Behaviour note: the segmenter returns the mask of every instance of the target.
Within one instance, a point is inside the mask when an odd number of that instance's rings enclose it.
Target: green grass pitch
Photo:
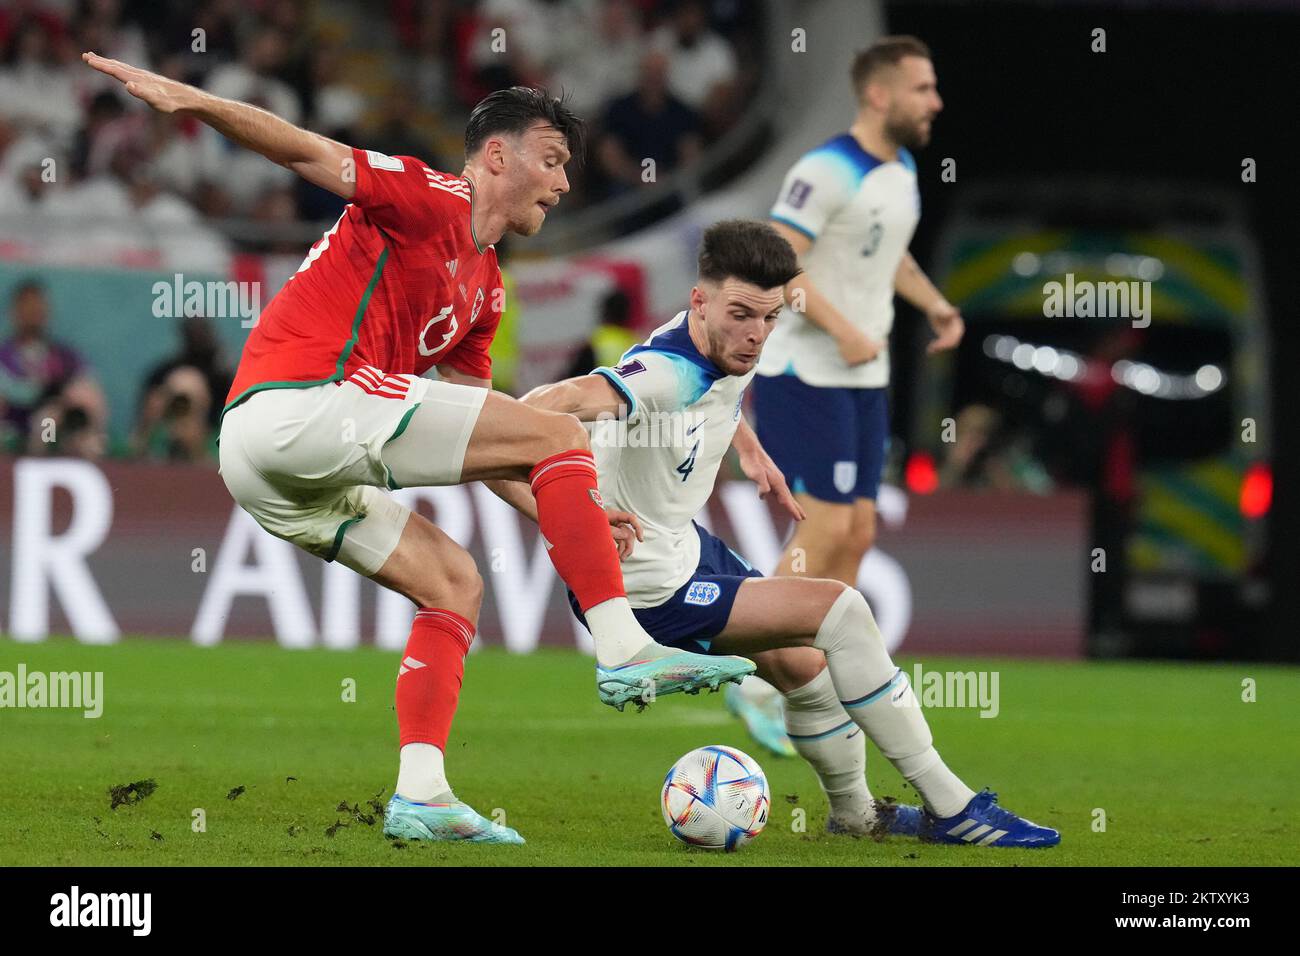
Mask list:
[[[1300,670],[1269,666],[923,660],[926,669],[998,670],[1002,712],[985,720],[973,709],[930,709],[928,715],[940,754],[971,786],[995,789],[1007,807],[1063,831],[1062,846],[1046,851],[997,850],[830,837],[823,832],[826,806],[812,771],[799,760],[765,756],[726,712],[720,695],[663,697],[643,714],[614,712],[596,700],[591,660],[561,650],[518,656],[491,649],[471,656],[447,765],[458,794],[486,815],[498,807],[529,842],[523,847],[395,845],[381,837],[382,818],[366,825],[367,800],[388,798],[396,770],[396,727],[391,696],[399,655],[377,651],[286,651],[265,643],[199,648],[182,641],[128,640],[112,647],[83,647],[65,639],[29,645],[0,640],[0,671],[104,671],[105,714],[94,720],[70,710],[0,709],[0,865],[731,865],[1294,865],[1300,838]],[[712,742],[739,746],[761,761],[772,786],[770,823],[757,840],[734,855],[690,849],[670,838],[660,817],[659,790],[665,771],[681,753]],[[874,748],[869,748],[868,771],[873,793],[915,803],[915,796]],[[158,785],[147,799],[110,811],[109,787],[149,778]],[[1256,681],[1257,702],[1242,702],[1242,680]],[[193,832],[193,809],[205,810],[206,832]],[[355,680],[356,702],[342,700],[347,679]]]

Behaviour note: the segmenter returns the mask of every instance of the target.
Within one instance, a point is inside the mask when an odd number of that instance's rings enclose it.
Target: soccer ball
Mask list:
[[[661,800],[663,815],[670,832],[681,841],[693,846],[733,851],[747,843],[760,833],[767,821],[770,807],[770,790],[762,769],[752,758],[735,748],[715,744],[688,752],[676,762],[665,778]]]

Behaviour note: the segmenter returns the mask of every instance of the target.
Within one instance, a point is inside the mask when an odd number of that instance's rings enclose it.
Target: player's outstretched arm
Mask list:
[[[259,153],[274,162],[291,170],[310,182],[350,200],[355,192],[355,180],[347,174],[351,167],[352,155],[350,147],[295,126],[267,111],[251,105],[217,97],[193,86],[111,59],[87,52],[81,57],[89,66],[122,82],[127,92],[163,113],[183,112],[196,117],[239,145]]]
[[[592,422],[604,417],[616,416],[628,406],[626,400],[603,375],[585,375],[534,388],[521,399],[524,403],[536,408],[570,414],[585,422]]]

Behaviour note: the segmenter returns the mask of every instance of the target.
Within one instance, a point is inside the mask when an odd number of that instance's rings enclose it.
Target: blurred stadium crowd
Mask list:
[[[18,283],[11,296],[0,341],[0,451],[27,455],[66,455],[100,459],[111,451],[108,434],[109,407],[92,363],[73,346],[49,334],[50,306],[47,289],[39,280],[31,279]],[[148,373],[140,388],[134,426],[127,447],[112,449],[121,456],[186,461],[215,461],[215,432],[224,400],[233,378],[233,366],[223,353],[208,319],[196,316],[181,320],[178,349]]]
[[[190,118],[157,114],[120,92],[114,81],[81,65],[80,52],[90,49],[258,106],[341,141],[395,155],[417,155],[434,167],[459,173],[464,122],[474,103],[493,88],[519,83],[563,91],[594,129],[586,164],[571,164],[568,209],[592,205],[643,184],[644,159],[653,158],[660,177],[694,160],[733,123],[759,80],[758,27],[740,0],[390,0],[369,4],[300,0],[15,0],[0,7],[0,220],[22,229],[63,222],[83,247],[121,246],[133,236],[158,237],[202,251],[297,254],[341,211],[342,201],[230,142]],[[129,443],[109,443],[107,401],[91,359],[49,335],[50,296],[39,279],[20,281],[0,309],[0,450],[28,454],[114,455],[212,461],[215,429],[237,356],[224,354],[208,319],[192,316],[178,327],[176,350],[141,382]]]
[[[655,158],[659,176],[689,161],[730,125],[757,79],[756,35],[741,2],[622,0],[399,0],[361,5],[305,0],[205,0],[15,0],[0,10],[0,214],[76,214],[92,207],[102,217],[176,223],[237,218],[270,223],[334,219],[339,200],[296,181],[293,174],[233,145],[192,119],[154,114],[118,90],[111,79],[81,66],[79,54],[88,49],[201,86],[218,95],[250,102],[333,138],[392,154],[415,154],[436,167],[459,173],[463,122],[473,104],[493,88],[520,83],[564,91],[597,131],[588,167],[578,171],[570,206],[596,201],[641,182],[642,158]],[[53,158],[55,177],[44,171]]]

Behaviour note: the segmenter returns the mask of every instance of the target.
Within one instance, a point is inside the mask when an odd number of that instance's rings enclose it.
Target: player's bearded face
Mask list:
[[[933,120],[942,108],[942,101],[937,92],[937,83],[931,61],[918,57],[905,57],[896,68],[891,85],[891,99],[884,123],[886,132],[893,141],[909,149],[918,149],[928,144]]]

